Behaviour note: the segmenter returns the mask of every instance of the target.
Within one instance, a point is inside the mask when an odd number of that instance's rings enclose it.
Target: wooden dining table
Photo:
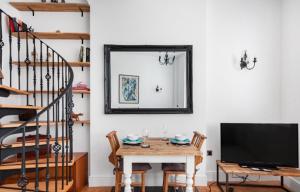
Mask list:
[[[161,138],[148,138],[143,142],[151,146],[148,148],[143,148],[139,145],[128,145],[122,144],[118,150],[117,153],[118,156],[122,156],[123,160],[124,170],[124,174],[125,192],[131,192],[131,188],[132,164],[135,163],[186,163],[186,192],[193,192],[193,177],[195,169],[195,156],[201,156],[200,151],[196,149],[193,145],[176,145],[172,144],[169,140],[164,140]]]

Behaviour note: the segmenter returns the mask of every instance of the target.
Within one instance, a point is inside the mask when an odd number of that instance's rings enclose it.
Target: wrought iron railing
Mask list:
[[[40,191],[40,183],[45,181],[45,191],[49,191],[50,182],[55,185],[55,191],[63,190],[72,180],[72,174],[71,163],[73,160],[73,142],[72,129],[73,123],[71,114],[74,105],[72,99],[72,85],[74,76],[72,68],[62,56],[43,41],[37,37],[27,25],[18,23],[17,29],[13,32],[11,27],[8,26],[8,32],[4,32],[5,19],[13,21],[12,17],[0,9],[0,69],[2,70],[6,62],[2,59],[4,55],[8,56],[8,71],[2,71],[9,76],[9,86],[32,93],[31,95],[26,95],[26,105],[41,106],[41,110],[36,112],[23,123],[4,134],[0,135],[0,142],[1,164],[5,163],[4,159],[15,153],[19,153],[19,160],[21,163],[20,176],[16,186],[22,191]],[[5,144],[6,140],[10,135],[21,134],[22,141],[18,150],[13,150],[11,145]],[[35,152],[35,167],[27,168],[28,153],[31,151]],[[27,135],[34,130],[34,144],[29,145],[31,141],[28,140]],[[28,172],[35,172],[35,177],[32,181],[28,176]],[[47,149],[44,157],[40,156],[42,146]],[[34,189],[28,189],[28,182],[35,182],[34,183]],[[44,134],[45,138],[39,138],[40,134]],[[4,34],[8,35],[6,43]],[[23,63],[22,61],[23,52],[25,58]],[[16,45],[12,39],[16,37]],[[45,174],[42,173],[41,169],[45,169]],[[49,169],[54,168],[54,173]],[[26,70],[21,70],[23,66]],[[1,78],[0,84],[3,83]],[[25,41],[25,45],[21,44]],[[12,61],[16,58],[16,62]]]

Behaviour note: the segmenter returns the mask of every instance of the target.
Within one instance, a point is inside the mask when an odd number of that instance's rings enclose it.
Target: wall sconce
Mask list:
[[[162,89],[163,88],[159,87],[159,85],[157,85],[156,89],[155,89],[157,93],[162,91]]]
[[[163,57],[159,56],[159,61],[161,65],[169,65],[167,64],[172,65],[174,63],[175,59],[175,54],[172,58],[170,57],[169,56],[167,51],[164,57],[162,62],[162,58]]]
[[[255,56],[253,60],[253,64],[250,68],[249,66],[250,62],[248,59],[247,52],[246,50],[242,58],[241,59],[240,64],[241,70],[245,68],[249,70],[250,70],[254,69],[257,62],[257,58]]]

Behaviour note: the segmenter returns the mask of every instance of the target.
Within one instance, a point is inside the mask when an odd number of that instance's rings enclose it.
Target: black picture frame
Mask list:
[[[104,108],[105,114],[193,114],[193,70],[192,72],[193,64],[193,45],[119,45],[105,44],[104,47],[104,101],[105,103]],[[126,52],[176,52],[180,51],[182,52],[186,52],[186,95],[187,103],[186,108],[111,108],[111,51]]]

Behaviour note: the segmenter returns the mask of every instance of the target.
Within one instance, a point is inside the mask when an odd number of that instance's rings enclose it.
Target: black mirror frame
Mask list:
[[[193,114],[193,75],[192,71],[193,59],[193,45],[117,45],[105,44],[104,47],[104,90],[105,114]],[[186,66],[187,64],[186,76],[187,82],[186,80],[187,104],[187,108],[111,108],[111,72],[110,53],[111,51],[126,52],[150,52],[159,51],[163,52],[167,50],[168,52],[178,51],[182,51],[186,52],[187,59]]]

